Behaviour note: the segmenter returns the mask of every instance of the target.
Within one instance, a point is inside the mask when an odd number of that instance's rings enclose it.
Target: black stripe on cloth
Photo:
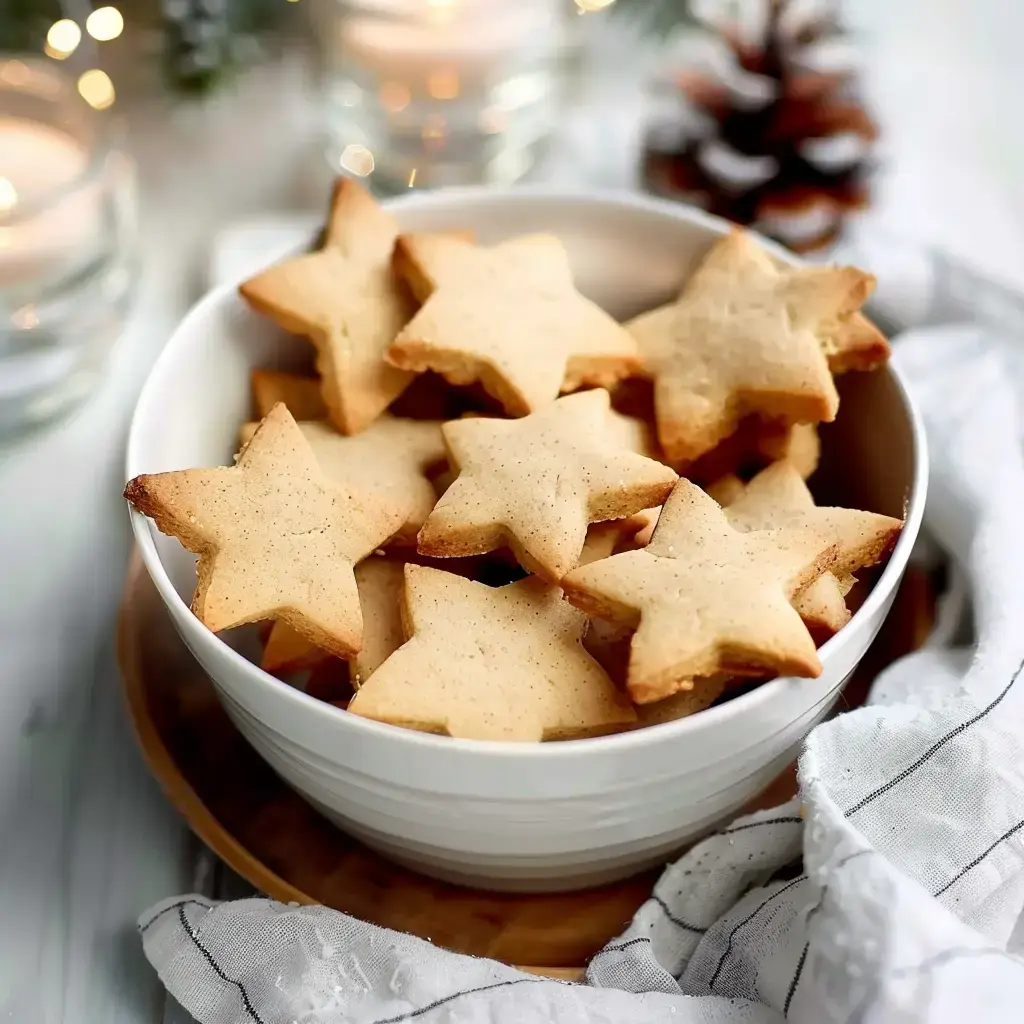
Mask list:
[[[783,1010],[784,1016],[788,1015],[790,1005],[802,975],[809,949],[809,939],[805,944],[789,986]],[[850,862],[858,857],[876,852],[872,849],[860,849],[841,859],[831,871],[837,872]],[[810,909],[805,920],[805,926],[822,905],[829,888],[828,886],[824,886],[817,901]]]
[[[989,846],[985,851],[964,867],[943,886],[931,895],[937,897],[943,894],[981,862],[1003,842],[1011,837],[1024,827],[1024,819],[1011,828]]]
[[[1010,681],[1002,692],[988,705],[971,718],[951,730],[938,740],[914,762],[889,781],[864,797],[844,813],[849,818],[892,789],[907,778],[925,763],[940,749],[947,743],[981,720],[997,707],[1008,694],[1024,669],[1024,659],[1022,659]]]
[[[212,909],[211,905],[205,902],[192,898],[186,898],[168,905],[157,912],[146,922],[138,926],[139,934],[144,933],[160,919],[167,914],[180,908],[191,905],[199,906],[205,909]]]
[[[486,992],[522,984],[552,982],[559,984],[570,984],[552,979],[537,977],[524,977],[498,982],[451,994],[422,1007],[396,1016],[376,1020],[372,1024],[397,1024],[414,1019],[464,996]]]
[[[709,982],[709,990],[713,991],[716,982],[732,949],[733,942],[735,935],[767,906],[784,893],[796,885],[808,880],[807,875],[801,875],[791,881],[761,902],[754,910],[732,928],[727,937],[726,947]]]
[[[788,989],[783,1008],[783,1016],[788,1017],[790,1006],[801,976],[809,949],[809,943],[805,943],[794,974]]]
[[[707,929],[693,925],[675,916],[666,903],[661,898],[656,895],[651,895],[650,900],[656,903],[668,920],[681,929],[697,935],[704,935]]]
[[[633,946],[644,943],[650,943],[651,939],[646,936],[641,936],[624,942],[618,945],[607,946],[598,951],[591,959],[591,964],[599,957],[607,953],[622,951]]]
[[[742,825],[727,828],[718,833],[720,835],[727,835],[763,826],[776,824],[791,823],[803,824],[803,818],[796,816],[780,816]]]
[[[224,982],[237,988],[241,996],[245,1010],[256,1024],[264,1024],[263,1020],[257,1013],[244,986],[240,981],[228,977],[215,960],[212,955],[200,941],[198,937],[191,927],[185,915],[185,900],[178,905],[178,915],[181,924],[194,945],[215,972]]]

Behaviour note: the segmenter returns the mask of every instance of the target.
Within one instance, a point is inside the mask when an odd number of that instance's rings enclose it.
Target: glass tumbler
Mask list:
[[[108,354],[121,330],[135,286],[137,266],[134,176],[132,163],[114,145],[114,125],[108,108],[114,97],[108,79],[100,72],[87,72],[75,80],[47,61],[0,56],[0,437],[18,433],[59,416],[90,393],[102,377]]]
[[[384,191],[443,185],[516,181],[531,167],[552,131],[558,105],[562,52],[566,34],[566,0],[320,0],[315,16],[329,160],[333,167],[361,177],[372,175],[375,188]]]

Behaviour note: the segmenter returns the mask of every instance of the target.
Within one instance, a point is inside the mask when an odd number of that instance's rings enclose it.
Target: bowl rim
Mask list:
[[[658,743],[671,742],[698,731],[716,726],[768,704],[794,682],[813,685],[815,681],[778,677],[724,703],[678,720],[613,734],[552,743],[519,743],[450,737],[406,729],[358,716],[313,697],[260,669],[200,622],[174,587],[158,555],[149,519],[129,505],[130,522],[142,559],[165,604],[179,612],[176,624],[185,623],[192,643],[220,650],[249,686],[255,686],[292,705],[296,713],[323,716],[342,730],[352,729],[368,738],[456,755],[520,761],[525,758],[576,758],[624,752]],[[703,228],[720,235],[733,227],[729,221],[685,204],[621,190],[582,190],[546,185],[499,188],[484,185],[412,193],[384,200],[382,205],[395,212],[450,208],[468,202],[515,204],[554,201],[570,205],[598,205],[627,214],[642,212]],[[923,519],[929,472],[926,437],[922,420],[897,366],[891,360],[886,366],[904,406],[910,427],[914,461],[901,534],[874,588],[847,624],[818,649],[823,666],[852,641],[859,624],[868,621],[894,590],[908,562]],[[136,402],[129,431],[125,463],[127,480],[144,471],[140,454],[142,420],[158,389],[158,381],[179,339],[190,334],[215,309],[237,298],[237,282],[231,281],[210,289],[181,318],[150,370]],[[751,232],[766,249],[788,265],[802,265],[804,261],[768,238]],[[223,685],[212,679],[217,690]]]

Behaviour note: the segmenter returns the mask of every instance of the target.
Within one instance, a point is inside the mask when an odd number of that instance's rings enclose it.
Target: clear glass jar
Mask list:
[[[315,15],[329,160],[333,167],[359,176],[373,175],[374,186],[383,191],[482,182],[513,182],[526,173],[541,151],[552,130],[558,106],[567,7],[564,0],[320,0]]]
[[[121,331],[137,277],[137,239],[133,166],[114,144],[114,124],[107,108],[114,101],[109,79],[97,70],[72,80],[49,62],[0,55],[0,436],[9,435],[53,419],[91,393],[101,376],[109,353]]]

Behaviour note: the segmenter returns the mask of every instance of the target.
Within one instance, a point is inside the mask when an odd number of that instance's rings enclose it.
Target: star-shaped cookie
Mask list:
[[[391,256],[397,232],[396,222],[359,185],[343,177],[335,184],[323,247],[318,251],[290,258],[244,282],[239,291],[249,304],[287,331],[307,337],[316,348],[323,396],[333,422],[345,434],[356,434],[373,422],[413,379],[413,375],[385,362],[382,354],[411,316],[414,306],[391,270]]]
[[[678,301],[638,317],[628,325],[639,346],[646,373],[653,378],[658,437],[671,465],[688,465],[735,431],[742,417],[755,413],[788,423],[813,423],[835,419],[838,397],[825,353],[823,327],[845,321],[859,309],[873,288],[873,277],[852,267],[779,268],[745,231],[735,229],[712,247],[685,286]]]
[[[400,527],[387,542],[397,545],[415,545],[417,534],[435,505],[437,494],[427,474],[431,468],[443,462],[445,453],[440,422],[401,419],[384,414],[362,433],[354,436],[341,436],[329,421],[300,422],[299,428],[310,446],[322,471],[331,479],[351,489],[353,494],[373,501],[376,507],[386,509],[389,517],[400,516]],[[256,427],[247,423],[242,430],[243,443]]]
[[[318,378],[274,370],[254,369],[251,374],[251,384],[254,402],[258,416],[264,418],[278,402],[283,402],[297,422],[325,419],[329,415],[321,393],[321,383]]]
[[[541,235],[518,237],[486,249],[448,235],[400,236],[395,251],[395,267],[423,305],[387,350],[386,357],[393,365],[409,371],[435,370],[457,385],[478,381],[513,416],[527,415],[564,392],[589,384],[609,385],[640,370],[635,341],[620,324],[575,289],[566,252],[558,238]]]
[[[838,508],[818,508],[798,469],[788,462],[776,462],[739,489],[730,480],[708,490],[726,509],[727,519],[733,527],[744,531],[773,529],[798,522],[808,523],[824,535],[830,535],[838,546],[836,561],[831,571],[822,575],[794,597],[793,604],[806,624],[819,636],[825,637],[833,634],[849,621],[850,615],[844,598],[857,581],[851,574],[862,568],[876,564],[892,546],[902,529],[901,520],[870,512]]]
[[[820,441],[816,424],[791,424],[750,416],[742,420],[734,433],[685,468],[687,477],[702,486],[716,481],[727,474],[740,474],[748,478],[773,462],[785,459],[797,465],[805,479],[811,476],[820,462]]]
[[[889,342],[877,327],[862,313],[857,312],[849,316],[838,316],[825,322],[820,331],[822,347],[834,376],[852,370],[866,371],[879,367],[887,362],[891,353]]]
[[[352,687],[357,689],[404,640],[400,610],[404,579],[404,563],[373,555],[358,564],[354,572],[363,621],[362,649],[349,660],[349,677]],[[279,621],[274,624],[265,644],[261,667],[270,672],[286,672],[316,668],[331,656],[310,643],[308,639],[285,622]]]
[[[534,576],[497,589],[432,568],[406,565],[405,618],[410,639],[384,662],[356,693],[349,706],[349,712],[403,727],[471,739],[530,741],[562,739],[606,733],[636,720],[635,711],[580,642],[586,627],[586,617],[561,599],[561,591]]]
[[[141,512],[151,517],[162,532],[177,537],[186,548],[198,555],[197,587],[191,607],[199,619],[214,632],[266,618],[283,620],[321,648],[346,659],[361,650],[362,622],[353,566],[395,532],[401,522],[400,514],[331,481],[321,469],[302,432],[282,403],[264,419],[233,467],[189,470],[139,476],[128,483],[124,496]]]
[[[663,501],[671,490],[677,475],[665,465],[639,455],[623,444],[618,420],[610,414],[608,393],[602,388],[563,397],[520,420],[473,418],[449,422],[442,427],[450,463],[459,472],[420,530],[418,547],[421,554],[444,557],[487,553],[508,543],[524,568],[554,582],[578,563],[589,523],[624,518]]]
[[[836,542],[805,524],[747,533],[735,531],[716,502],[692,483],[681,478],[665,505],[651,542],[646,549],[627,552],[573,570],[560,582],[570,602],[590,614],[634,627],[626,685],[634,702],[649,703],[694,686],[694,679],[719,673],[750,674],[766,672],[807,676],[820,675],[821,667],[812,638],[791,604],[792,596],[830,567],[837,554]]]

